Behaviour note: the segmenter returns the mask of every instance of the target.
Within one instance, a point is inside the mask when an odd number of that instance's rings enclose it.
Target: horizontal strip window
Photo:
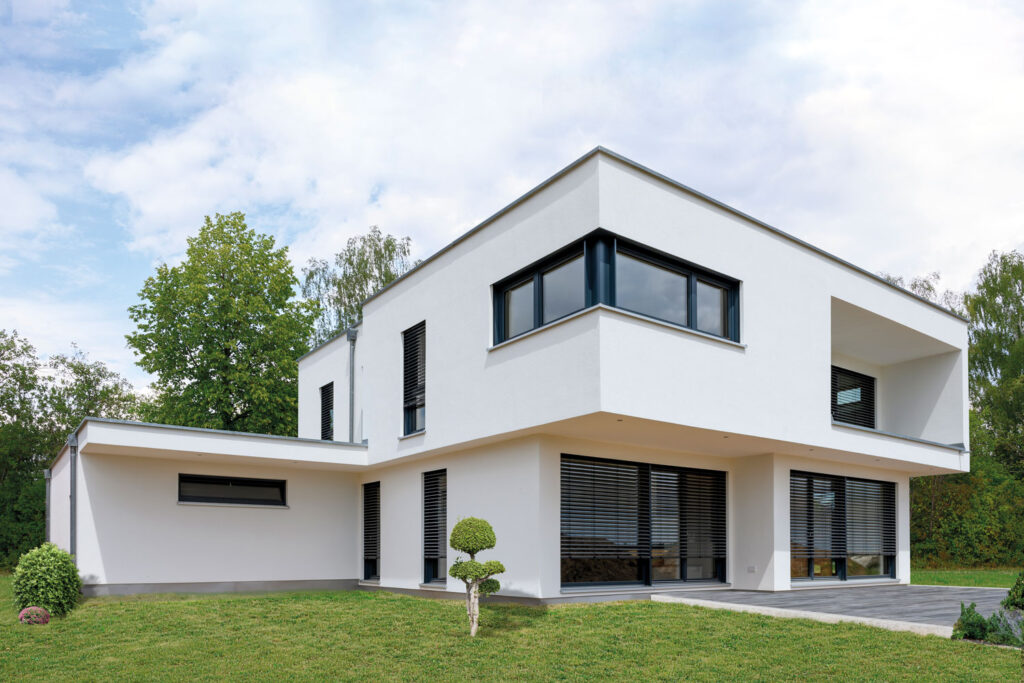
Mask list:
[[[585,238],[526,268],[494,285],[494,343],[502,342],[596,304],[604,304],[735,341],[739,341],[739,282],[599,229]]]
[[[259,479],[185,474],[179,474],[178,485],[178,501],[185,503],[208,503],[265,506],[286,506],[286,480]]]
[[[561,576],[563,585],[633,583],[650,585],[657,582],[725,580],[726,542],[726,485],[724,472],[563,455],[561,463]]]
[[[874,429],[876,425],[876,381],[874,377],[832,365],[831,370],[831,412],[833,421]]]
[[[790,483],[791,546],[791,575],[793,579],[839,579],[895,577],[896,533],[895,508],[895,483],[794,471]]]

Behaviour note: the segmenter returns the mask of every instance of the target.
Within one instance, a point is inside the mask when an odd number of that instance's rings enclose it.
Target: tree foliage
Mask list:
[[[335,255],[332,262],[323,259],[311,258],[303,271],[302,296],[317,304],[318,311],[313,338],[314,345],[322,343],[359,322],[362,316],[362,304],[370,296],[401,276],[417,264],[410,260],[411,241],[409,237],[399,238],[389,234],[383,234],[377,226],[371,226],[367,234],[350,238],[343,250]]]
[[[501,562],[491,560],[482,563],[476,560],[475,555],[482,550],[493,548],[496,544],[496,536],[490,524],[483,519],[471,517],[460,520],[453,529],[449,542],[452,548],[468,554],[469,560],[458,558],[449,569],[449,575],[464,582],[467,591],[466,608],[470,623],[470,634],[475,637],[479,624],[479,597],[497,592],[500,588],[500,584],[493,576],[503,573],[505,569]]]
[[[314,304],[295,300],[297,280],[287,255],[287,247],[276,248],[274,239],[248,228],[243,213],[206,217],[198,235],[189,239],[186,259],[179,266],[159,265],[156,274],[148,278],[139,294],[141,302],[128,310],[138,329],[126,337],[142,368],[157,376],[154,386],[157,396],[150,418],[159,422],[189,426],[294,436],[297,428],[297,359],[307,350],[314,317]]]

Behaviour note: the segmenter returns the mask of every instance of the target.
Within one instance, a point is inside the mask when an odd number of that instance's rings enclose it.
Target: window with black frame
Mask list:
[[[446,470],[438,470],[423,473],[423,542],[424,564],[424,583],[446,583],[447,518],[447,481]]]
[[[734,341],[739,341],[739,285],[737,281],[599,229],[580,241],[532,265],[494,285],[494,343],[503,342],[597,304],[601,304]]]
[[[831,411],[833,421],[874,429],[876,425],[875,393],[876,381],[874,377],[833,365],[831,369]]]
[[[380,525],[380,481],[363,483],[363,524],[364,580],[379,579]]]
[[[425,429],[425,345],[426,339],[425,320],[403,332],[403,431],[405,435],[421,432]]]
[[[270,506],[286,507],[286,482],[282,480],[187,474],[179,474],[178,483],[178,503],[201,503],[235,505]]]
[[[895,483],[794,471],[790,483],[791,550],[791,575],[793,579],[827,579],[840,580],[875,577],[895,577],[896,534],[895,527]]]
[[[564,585],[631,583],[647,584],[677,581],[724,581],[726,556],[726,505],[724,472],[564,455],[561,462],[561,578]]]

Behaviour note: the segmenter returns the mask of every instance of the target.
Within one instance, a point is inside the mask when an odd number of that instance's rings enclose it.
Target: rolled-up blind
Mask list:
[[[334,422],[334,395],[333,382],[320,387],[321,417],[321,440],[333,440]]]
[[[892,556],[896,555],[895,490],[894,483],[792,471],[790,486],[791,556],[795,559],[848,557],[854,555],[879,555]]]
[[[446,470],[437,470],[424,473],[424,521],[423,534],[424,560],[446,559],[447,540],[446,535]]]
[[[380,482],[372,482],[363,484],[363,519],[364,531],[363,536],[364,560],[379,560],[380,538]]]
[[[875,414],[875,378],[843,368],[831,366],[831,402],[832,420],[874,429],[876,425]]]

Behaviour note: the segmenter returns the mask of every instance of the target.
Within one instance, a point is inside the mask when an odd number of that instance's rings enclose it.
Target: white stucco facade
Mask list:
[[[87,420],[52,467],[50,539],[75,551],[83,578],[92,591],[175,589],[179,586],[275,586],[289,582],[458,592],[455,580],[424,586],[423,473],[446,470],[446,527],[467,516],[484,517],[495,527],[499,547],[483,555],[504,561],[502,596],[548,600],[572,595],[620,593],[632,587],[566,586],[561,571],[561,461],[563,454],[725,473],[726,548],[722,586],[781,591],[801,586],[791,573],[790,477],[794,470],[894,484],[896,552],[888,582],[910,579],[909,477],[968,470],[965,321],[842,261],[600,148],[585,156],[366,302],[360,325],[299,359],[299,438],[288,439]],[[597,231],[735,280],[738,332],[722,338],[634,313],[603,300],[507,341],[497,335],[495,284]],[[177,481],[182,474],[286,480],[288,505],[273,509],[178,502]],[[403,332],[425,320],[426,429],[406,436],[403,418]],[[833,365],[871,377],[876,395],[872,428],[835,422],[829,384]],[[362,484],[380,482],[379,577],[364,577]],[[333,383],[333,441],[322,441],[321,387]],[[76,459],[75,529],[71,528],[70,460]]]

